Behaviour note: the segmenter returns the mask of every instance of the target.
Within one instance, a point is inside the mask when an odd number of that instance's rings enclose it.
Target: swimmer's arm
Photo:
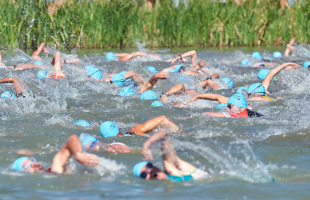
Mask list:
[[[30,150],[24,149],[16,149],[18,150],[14,149],[6,149],[4,150],[0,150],[0,153],[4,152],[11,153],[15,153],[21,155],[33,155],[36,153]]]
[[[61,60],[61,63],[79,63],[80,61],[80,59],[78,58],[74,58],[76,59],[65,60]]]
[[[259,100],[268,101],[266,98],[262,97],[252,97],[246,100],[249,101],[255,101]]]
[[[151,77],[148,82],[141,86],[141,87],[139,92],[142,93],[145,91],[150,90],[152,90],[156,83],[157,83],[158,79],[166,79],[169,75],[169,73],[168,72],[164,72],[162,71],[158,73]]]
[[[202,94],[196,95],[188,100],[187,103],[193,102],[197,100],[198,99],[205,99],[209,100],[218,101],[219,103],[223,103],[227,104],[229,98],[226,97],[218,94],[206,93],[207,94]]]
[[[218,118],[222,117],[226,117],[224,113],[218,113],[210,112],[201,113],[204,115],[208,115],[212,117],[218,117]]]

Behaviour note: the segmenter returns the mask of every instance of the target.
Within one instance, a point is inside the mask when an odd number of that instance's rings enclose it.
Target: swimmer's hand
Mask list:
[[[44,47],[42,50],[43,53],[49,53],[49,49],[48,49]]]
[[[86,166],[95,166],[99,164],[99,159],[96,155],[84,153],[78,153],[74,156],[77,161]]]
[[[160,73],[156,73],[155,76],[156,79],[164,79],[168,77],[169,76],[169,72],[158,72]]]
[[[142,150],[141,155],[142,153],[142,155],[145,160],[149,160],[153,161],[154,160],[152,154],[151,150],[149,149],[148,145],[145,145],[144,143]]]
[[[220,85],[216,83],[209,79],[210,80],[207,80],[208,85],[212,88],[212,89],[217,90],[220,88]]]
[[[287,67],[285,68],[290,69],[295,69],[299,68],[299,65],[295,63],[287,63]]]
[[[199,97],[200,96],[196,95],[192,97],[185,103],[185,105],[192,102],[196,101]]]

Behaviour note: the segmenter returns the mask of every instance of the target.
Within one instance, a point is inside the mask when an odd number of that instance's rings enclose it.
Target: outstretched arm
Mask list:
[[[285,63],[283,64],[282,64],[278,66],[271,70],[262,83],[262,84],[265,88],[266,92],[267,91],[272,80],[275,75],[279,73],[279,72],[285,68],[294,69],[298,68],[299,66],[298,64],[292,63]]]
[[[124,74],[125,79],[132,78],[132,80],[140,86],[141,86],[145,85],[145,82],[143,78],[133,71],[128,71],[128,72]]]
[[[83,148],[81,142],[78,137],[77,135],[71,135],[68,139],[67,141],[62,147],[58,153],[54,156],[51,167],[51,171],[57,173],[64,173],[65,171],[65,167],[67,163],[71,156],[74,156],[75,159],[82,164],[86,166],[95,166],[99,164],[99,160],[97,156],[92,154],[83,153]]]
[[[43,43],[40,44],[36,51],[32,54],[32,58],[35,60],[37,60],[41,61],[42,60],[39,56],[40,53],[42,52],[45,45],[44,41]],[[45,49],[44,51],[46,51]]]
[[[172,64],[186,57],[191,57],[192,61],[193,66],[194,65],[197,65],[198,64],[197,61],[198,63],[198,58],[197,54],[195,50],[194,50],[187,52],[178,56],[177,58],[170,60],[168,60],[172,62]]]
[[[206,93],[207,94],[202,94],[196,95],[189,99],[185,104],[196,101],[198,99],[205,99],[214,101],[218,101],[219,103],[223,103],[227,104],[229,98],[226,97],[218,94]]]
[[[16,77],[5,77],[7,78],[0,79],[0,83],[13,83],[14,85],[15,90],[17,95],[22,93],[23,85]]]
[[[181,132],[181,129],[168,118],[164,115],[161,116],[157,117],[156,117],[145,122],[146,123],[136,125],[129,130],[128,132],[130,132],[134,133],[138,135],[142,135],[146,133],[148,133],[159,127],[160,125],[171,130],[175,132]]]
[[[156,83],[157,83],[158,79],[166,79],[169,75],[169,73],[167,72],[160,72],[156,74],[150,78],[148,82],[143,85],[140,89],[140,93],[144,93],[143,92],[148,90],[152,90]]]
[[[143,156],[145,160],[153,160],[152,151],[151,153],[150,146],[153,144],[158,141],[163,141],[162,149],[163,155],[163,164],[166,172],[171,175],[184,175],[193,173],[196,169],[196,167],[187,162],[180,159],[176,153],[170,140],[167,140],[168,135],[164,129],[161,129],[152,135],[143,145],[142,152],[142,156]]]

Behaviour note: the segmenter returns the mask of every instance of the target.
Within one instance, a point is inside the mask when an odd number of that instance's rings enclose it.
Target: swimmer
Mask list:
[[[0,79],[0,84],[3,83],[13,83],[13,84],[16,94],[16,97],[25,97],[23,93],[23,89],[24,89],[22,82],[21,82],[16,78],[18,77],[8,77]],[[5,98],[11,97],[15,97],[15,95],[12,93],[8,94],[10,95],[4,95],[8,97]]]
[[[101,124],[100,131],[103,137],[123,136],[138,135],[142,136],[143,135],[152,131],[160,126],[162,126],[174,132],[177,132],[182,133],[181,129],[168,118],[164,115],[163,115],[151,119],[142,124],[138,124],[134,126],[128,131],[124,134],[120,132],[115,123],[111,122],[112,121],[107,121]]]
[[[148,55],[149,54],[141,52],[127,53],[115,53],[115,54],[111,52],[109,52],[106,56],[107,61],[111,61],[113,60],[126,62],[134,58],[139,57],[144,57]],[[121,57],[119,59],[115,58],[117,57]]]
[[[95,155],[91,154],[83,153],[83,148],[82,144],[77,135],[71,135],[66,142],[59,151],[54,157],[50,168],[45,171],[49,173],[64,174],[71,173],[73,170],[67,167],[67,163],[72,156],[74,156],[75,160],[86,166],[95,166],[99,164],[99,158]],[[21,157],[14,161],[11,169],[25,172],[34,173],[44,171],[44,167],[39,163],[37,162],[35,158],[31,157]]]
[[[87,151],[105,151],[109,153],[135,153],[135,151],[131,150],[128,146],[122,143],[116,142],[115,142],[108,144],[103,143],[98,140],[90,135],[86,133],[81,133],[80,137],[78,138],[81,140],[83,148]]]
[[[150,148],[153,143],[157,142],[161,142],[161,150],[163,154],[162,158],[163,162],[164,172],[155,166],[150,162],[143,161],[138,163],[134,166],[133,171],[134,175],[143,179],[149,180],[153,179],[160,180],[167,180],[179,182],[184,181],[190,181],[203,179],[208,177],[208,173],[204,171],[199,169],[193,165],[179,158],[175,151],[171,142],[168,138],[168,134],[165,130],[161,129],[155,133],[143,144],[142,151],[142,155],[145,160],[149,160],[153,161],[154,159]]]

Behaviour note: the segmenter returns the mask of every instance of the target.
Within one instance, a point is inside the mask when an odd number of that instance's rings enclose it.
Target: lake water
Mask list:
[[[310,126],[310,108],[309,104],[310,81],[309,72],[302,67],[293,71],[285,69],[277,75],[278,81],[271,84],[272,97],[284,97],[276,102],[249,102],[254,110],[265,115],[264,117],[235,119],[227,118],[213,118],[201,115],[202,112],[217,111],[214,107],[218,103],[205,100],[198,100],[184,108],[176,108],[169,104],[155,108],[151,107],[152,100],[140,100],[139,89],[134,87],[136,94],[129,97],[118,97],[119,88],[109,86],[105,83],[96,82],[88,79],[85,66],[93,65],[105,72],[117,72],[133,70],[147,80],[154,75],[145,68],[152,65],[159,70],[171,66],[168,62],[152,60],[150,57],[133,59],[129,62],[106,62],[105,53],[110,51],[119,52],[134,52],[138,48],[121,50],[111,49],[66,51],[62,54],[64,58],[79,57],[83,61],[79,66],[67,65],[62,69],[69,78],[60,80],[37,80],[37,70],[16,71],[2,70],[1,77],[13,75],[19,78],[27,87],[28,93],[33,94],[35,98],[30,97],[15,99],[0,99],[0,199],[186,199],[310,199],[310,156],[309,152]],[[160,115],[165,115],[184,130],[184,135],[169,133],[179,156],[183,159],[210,173],[210,177],[202,181],[191,182],[149,181],[138,179],[132,174],[133,165],[142,160],[141,154],[112,154],[101,152],[96,153],[100,158],[100,165],[94,168],[84,167],[73,159],[69,162],[76,171],[71,175],[51,175],[43,173],[31,174],[10,170],[12,162],[20,156],[9,151],[16,149],[28,149],[37,153],[33,156],[43,164],[45,168],[49,167],[55,154],[71,134],[89,133],[104,143],[123,142],[133,149],[140,149],[148,136],[102,138],[99,129],[101,123],[108,120],[115,122],[123,133],[133,126]],[[252,62],[259,62],[249,57],[253,51],[259,51],[266,57],[271,57],[271,53],[276,50],[283,52],[285,47],[270,47],[268,48],[189,48],[157,49],[151,51],[163,58],[163,60],[175,57],[175,53],[197,49],[199,58],[206,60],[207,66],[211,71],[220,73],[222,77],[232,78],[235,87],[248,86],[253,83],[262,81],[257,80],[257,72],[263,68],[237,67],[243,58],[250,58]],[[10,66],[22,63],[19,56],[27,56],[21,51],[2,50],[3,62]],[[158,96],[178,82],[178,75],[173,74],[166,80],[160,80],[154,89]],[[216,91],[210,89],[206,91],[230,97],[237,89],[229,89],[219,82],[224,89]],[[88,128],[75,125],[72,121],[81,118],[89,121],[93,124]],[[158,146],[154,146],[155,164],[162,168],[161,155]],[[45,70],[52,72],[51,60],[52,54],[42,56],[46,65]],[[0,93],[7,90],[14,92],[13,86],[1,84]],[[194,83],[190,81],[184,83],[187,89],[195,89]],[[301,65],[307,58],[289,58]],[[288,59],[274,59],[278,63],[287,63]],[[183,95],[176,100],[185,101],[190,97]],[[151,52],[140,45],[138,50]],[[184,65],[190,67],[190,62]]]

